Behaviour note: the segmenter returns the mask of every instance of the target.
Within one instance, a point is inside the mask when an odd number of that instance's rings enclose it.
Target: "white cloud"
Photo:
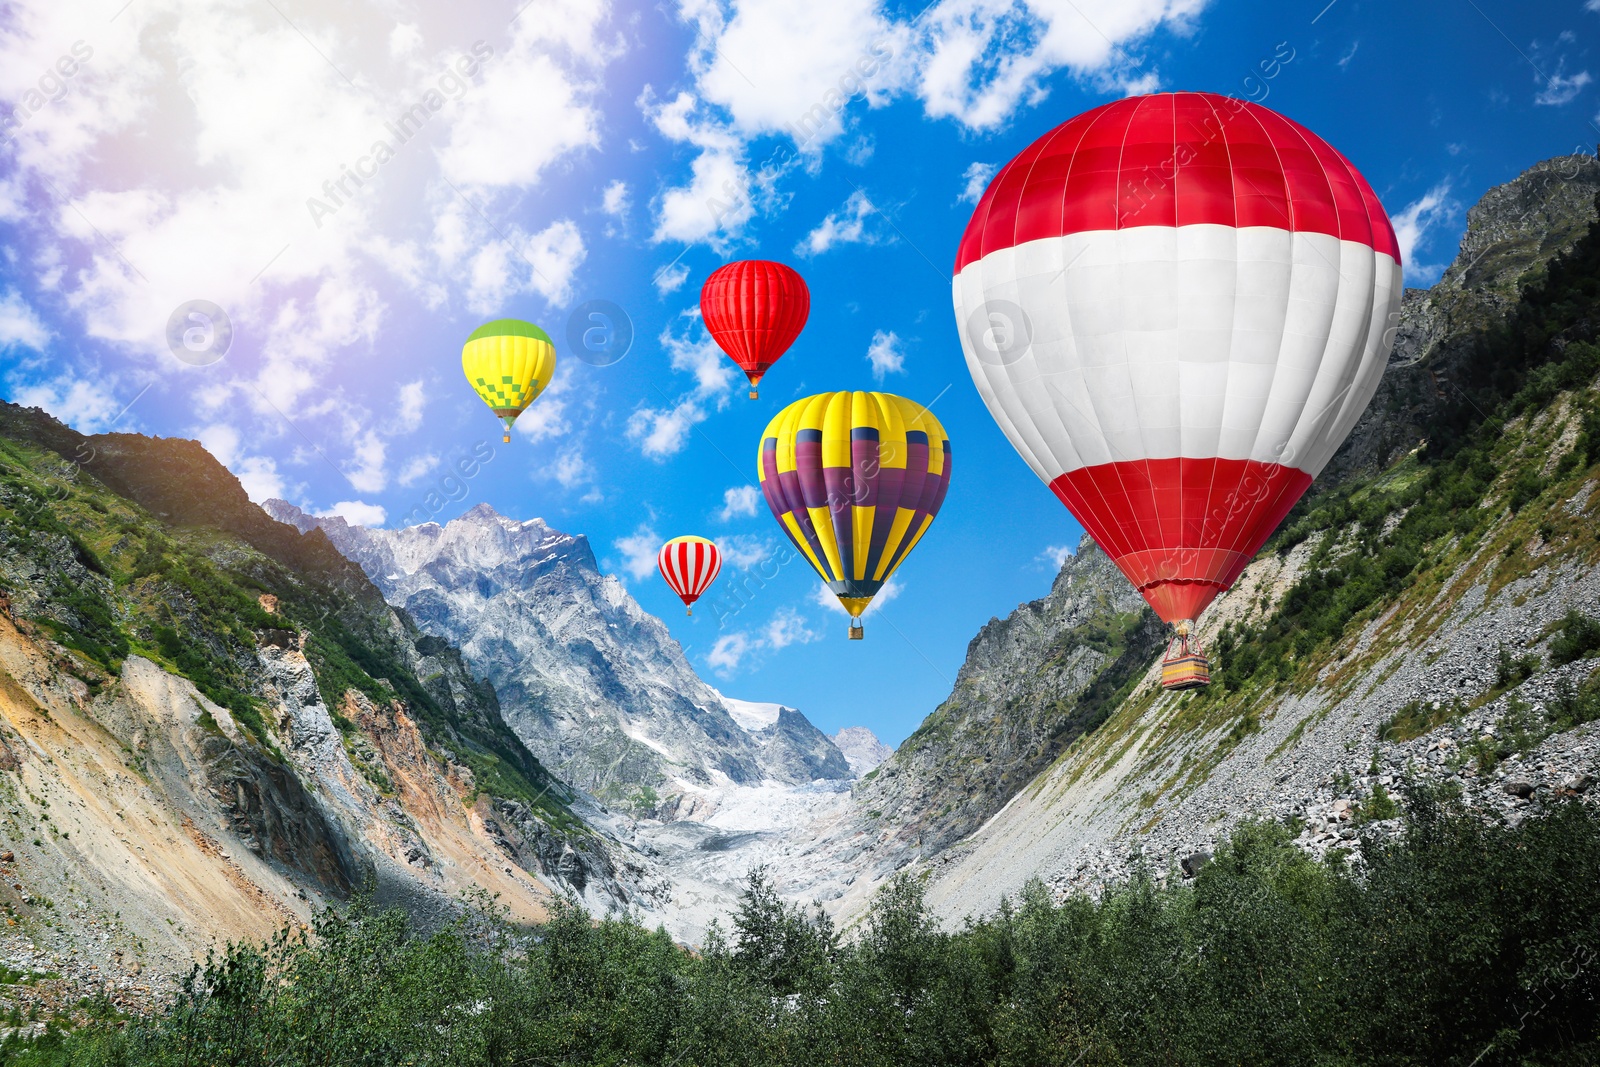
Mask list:
[[[360,492],[367,493],[381,492],[387,487],[388,477],[386,466],[387,446],[376,432],[368,431],[360,436],[354,443],[354,464],[347,466],[344,472],[351,485]]]
[[[742,666],[754,666],[766,658],[766,654],[779,651],[794,644],[807,644],[821,639],[822,635],[812,629],[805,618],[794,608],[781,608],[754,634],[747,631],[735,631],[719,635],[705,661],[719,676],[730,677]]]
[[[563,219],[552,223],[529,240],[528,255],[535,272],[531,287],[553,305],[565,304],[571,297],[571,284],[577,268],[586,257],[586,249],[577,225],[570,220]]]
[[[634,533],[618,539],[613,544],[622,557],[621,567],[634,579],[644,579],[657,568],[657,557],[662,543],[658,534],[648,524],[641,524]]]
[[[618,218],[625,217],[630,207],[630,197],[627,183],[618,179],[610,182],[604,189],[602,195],[602,211],[606,214]]]
[[[1564,75],[1563,70],[1564,64],[1544,82],[1544,87],[1535,97],[1535,105],[1560,106],[1570,102],[1593,80],[1588,71],[1580,71],[1572,75]]]
[[[874,243],[874,238],[865,228],[866,219],[876,210],[863,191],[855,190],[838,211],[829,213],[822,222],[795,245],[795,253],[804,256],[817,256],[837,244],[854,243]]]
[[[461,94],[447,144],[439,153],[442,172],[451,182],[485,186],[528,186],[538,183],[545,170],[574,151],[598,146],[600,113],[593,101],[602,88],[595,69],[617,53],[595,36],[608,8],[591,0],[541,0],[537,7],[512,23],[510,44],[482,64],[480,83]]]
[[[951,118],[972,130],[994,129],[1007,121],[1020,104],[1037,102],[1046,92],[1044,80],[1062,68],[1081,78],[1092,78],[1105,87],[1137,92],[1152,83],[1153,73],[1136,71],[1138,60],[1127,50],[1163,27],[1186,34],[1207,0],[1081,0],[1077,3],[1026,5],[1004,0],[942,0],[925,15],[917,60],[916,89],[929,116]]]
[[[665,296],[680,289],[689,276],[690,270],[686,263],[678,262],[669,265],[657,271],[652,280],[660,295]]]
[[[873,335],[866,357],[871,366],[873,376],[876,381],[881,383],[890,374],[904,373],[905,356],[900,340],[895,332],[878,330]]]
[[[421,380],[417,380],[400,386],[392,427],[393,431],[399,433],[411,433],[421,425],[425,401],[424,384]]]
[[[1400,248],[1406,281],[1430,285],[1444,269],[1443,264],[1433,265],[1416,262],[1415,250],[1426,245],[1429,232],[1455,214],[1458,206],[1449,198],[1450,183],[1444,180],[1391,218]]]
[[[626,438],[637,443],[645,457],[660,461],[682,451],[694,426],[707,419],[705,401],[714,401],[718,408],[726,406],[738,371],[705,331],[695,309],[679,316],[690,325],[685,333],[675,336],[670,325],[658,337],[673,370],[694,375],[695,387],[663,407],[642,405],[632,413],[625,429]]]
[[[571,490],[593,482],[594,470],[579,448],[575,446],[558,453],[550,474],[563,488]]]
[[[763,643],[766,648],[776,651],[793,644],[809,643],[821,639],[821,635],[810,629],[806,620],[794,608],[785,608],[779,610],[769,621],[763,631]]]
[[[1067,560],[1075,555],[1075,549],[1069,545],[1048,545],[1040,554],[1038,558],[1041,563],[1058,572]]]
[[[410,487],[437,469],[440,461],[438,456],[430,453],[417,456],[412,458],[405,463],[397,477],[397,481],[401,486]]]
[[[1345,70],[1356,55],[1359,47],[1360,41],[1356,40],[1351,45],[1349,49],[1341,58],[1337,60],[1337,65],[1341,70]]]
[[[660,409],[644,406],[633,412],[628,421],[625,432],[628,439],[638,443],[643,454],[648,458],[659,461],[665,460],[683,449],[694,426],[707,418],[706,411],[692,400],[683,400],[672,406]]]
[[[673,335],[669,326],[660,336],[660,342],[668,354],[671,368],[676,371],[691,373],[695,379],[695,396],[700,399],[717,398],[724,403],[738,373],[737,368],[704,329],[696,310],[682,316],[690,321],[689,331],[681,335]]]
[[[723,506],[718,515],[720,521],[727,522],[739,517],[753,517],[756,513],[756,507],[761,495],[754,486],[742,485],[726,488],[723,498]]]
[[[740,569],[748,569],[771,558],[773,553],[773,544],[765,538],[751,535],[740,534],[718,539],[717,543],[726,565]]]
[[[993,164],[975,161],[967,166],[962,176],[966,183],[958,201],[976,205],[981,198],[988,184],[999,168],[998,164]]]
[[[43,321],[18,291],[11,289],[0,298],[0,351],[15,346],[23,346],[42,353],[53,334]]]
[[[10,400],[23,407],[38,407],[83,433],[99,433],[116,427],[128,429],[119,418],[138,391],[131,391],[125,400],[112,393],[111,384],[98,377],[84,378],[60,378],[44,381],[23,382],[13,385]]]
[[[322,511],[316,512],[319,517],[340,516],[350,524],[369,527],[381,527],[386,519],[386,511],[382,506],[358,500],[354,501],[341,501]]]
[[[899,582],[892,579],[882,586],[869,605],[862,617],[868,617],[881,607],[897,598],[902,589]],[[849,614],[837,597],[826,585],[818,585],[814,599],[816,603],[832,612],[845,616]]]
[[[252,501],[259,503],[275,498],[285,498],[288,494],[287,487],[277,468],[275,460],[265,456],[244,454],[243,439],[238,429],[226,423],[212,423],[195,431],[195,435],[205,449],[236,476]]]
[[[743,659],[756,643],[744,632],[733,632],[719,636],[707,658],[707,663],[720,674],[726,676],[736,670]]]

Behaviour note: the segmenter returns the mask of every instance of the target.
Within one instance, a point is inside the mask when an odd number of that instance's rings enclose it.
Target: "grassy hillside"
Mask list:
[[[346,691],[359,691],[378,704],[400,700],[437,751],[472,769],[479,790],[534,805],[554,822],[576,825],[563,807],[560,790],[501,720],[492,689],[472,680],[451,648],[418,632],[405,617],[390,610],[358,570],[288,527],[270,521],[246,500],[214,499],[216,524],[181,523],[159,517],[131,496],[112,491],[92,470],[135,494],[106,462],[110,450],[103,438],[81,438],[71,452],[87,461],[80,463],[40,443],[39,420],[9,406],[0,437],[0,589],[13,616],[64,647],[59,667],[81,680],[92,694],[114,681],[126,656],[139,655],[191,680],[207,698],[227,709],[263,753],[276,754],[273,725],[265,721],[257,650],[263,643],[301,640],[322,697],[349,744],[357,727],[339,712]],[[241,499],[242,489],[201,452],[203,476],[225,476]],[[258,531],[267,551],[225,527]],[[59,425],[48,428],[60,444],[77,436]],[[179,470],[172,480],[192,484],[193,472]],[[436,664],[432,673],[418,677],[423,662]]]

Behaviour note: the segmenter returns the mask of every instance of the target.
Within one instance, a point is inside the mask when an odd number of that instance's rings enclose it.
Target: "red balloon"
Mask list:
[[[785,264],[762,260],[733,261],[712,273],[702,287],[700,304],[703,320],[713,339],[745,373],[751,385],[750,398],[756,399],[758,385],[766,371],[784,354],[805,326],[810,308],[809,290],[800,275]]]

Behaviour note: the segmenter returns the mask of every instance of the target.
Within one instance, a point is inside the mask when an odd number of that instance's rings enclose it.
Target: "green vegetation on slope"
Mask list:
[[[1559,552],[1589,559],[1600,552],[1600,531],[1556,506],[1582,486],[1600,459],[1600,399],[1590,387],[1600,372],[1600,347],[1593,343],[1594,322],[1600,321],[1600,222],[1569,253],[1553,262],[1542,279],[1525,290],[1520,303],[1504,323],[1484,333],[1448,386],[1448,393],[1425,445],[1376,478],[1358,479],[1310,493],[1299,503],[1267,549],[1282,553],[1312,537],[1322,536],[1303,575],[1268,618],[1253,626],[1228,626],[1215,643],[1214,687],[1202,699],[1223,700],[1231,693],[1271,690],[1304,679],[1303,668],[1325,664],[1327,650],[1413,589],[1431,590],[1491,540],[1505,561],[1486,577],[1496,589],[1529,568],[1524,545],[1536,536]],[[1544,469],[1563,426],[1577,435],[1547,475]],[[1535,420],[1565,394],[1571,403],[1536,429]],[[1584,639],[1600,647],[1600,635]]]
[[[246,734],[266,752],[275,753],[272,733],[263,719],[257,648],[272,630],[304,634],[304,650],[325,704],[344,734],[356,728],[340,711],[346,692],[356,690],[378,704],[401,700],[431,744],[472,769],[480,792],[524,801],[562,829],[577,828],[548,775],[500,718],[492,689],[461,674],[481,714],[459,714],[447,689],[432,690],[410,669],[403,641],[410,639],[422,655],[454,655],[446,644],[415,634],[396,634],[387,608],[328,575],[298,573],[230,535],[209,527],[170,526],[37,442],[0,435],[0,589],[21,614],[79,657],[67,665],[95,690],[111,681],[129,654],[141,655],[188,679],[212,702],[227,709]],[[262,605],[264,594],[276,598],[275,612]]]
[[[825,918],[781,901],[757,871],[726,935],[714,929],[697,955],[627,920],[592,921],[573,905],[531,932],[476,919],[424,937],[410,931],[402,915],[363,907],[321,917],[309,941],[286,933],[266,947],[234,947],[195,971],[159,1017],[0,1046],[0,1063],[37,1067],[71,1063],[152,1067],[182,1064],[496,1065],[535,1064],[724,1067],[963,1065],[1046,1067],[1132,1065],[1334,1065],[1579,1067],[1600,1060],[1600,815],[1574,801],[1512,829],[1490,827],[1446,802],[1417,795],[1403,837],[1362,842],[1363,873],[1311,860],[1292,847],[1288,828],[1245,824],[1192,882],[1137,879],[1096,901],[1079,895],[1057,905],[1037,883],[993,917],[946,933],[931,922],[917,882],[901,878],[879,895],[858,939],[844,944]]]

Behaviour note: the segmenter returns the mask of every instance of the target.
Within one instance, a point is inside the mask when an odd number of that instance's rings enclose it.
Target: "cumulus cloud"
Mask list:
[[[343,518],[352,525],[371,527],[381,527],[386,519],[386,511],[382,506],[357,500],[339,502],[326,509],[315,513],[320,517],[338,516]]]
[[[772,558],[774,546],[771,541],[763,537],[739,534],[719,539],[717,543],[724,559],[725,565],[740,569],[747,569]]]
[[[647,458],[662,461],[683,450],[694,427],[707,419],[706,402],[712,402],[719,408],[726,406],[737,374],[736,368],[705,331],[696,311],[692,310],[679,316],[688,327],[683,333],[674,333],[670,324],[658,338],[673,370],[694,376],[694,387],[663,406],[642,405],[631,414],[625,429],[626,438],[636,443]]]
[[[19,345],[42,353],[52,334],[42,319],[17,290],[11,288],[0,299],[0,351]]]
[[[629,189],[627,183],[617,178],[606,185],[602,194],[602,210],[605,214],[619,218],[624,217],[628,212],[630,205]]]
[[[640,524],[633,533],[613,541],[615,548],[621,557],[621,568],[634,579],[643,579],[656,570],[657,558],[662,542],[658,534],[647,524]]]
[[[874,379],[881,383],[890,374],[904,373],[904,353],[899,336],[893,331],[876,330],[873,336],[865,357],[871,366]]]
[[[976,205],[980,199],[988,184],[1000,167],[995,164],[973,161],[962,174],[965,184],[958,201]]]
[[[398,484],[405,487],[411,487],[437,469],[440,461],[437,455],[429,453],[413,457],[404,464],[397,478]]]
[[[1392,220],[1401,252],[1406,281],[1418,284],[1432,284],[1444,270],[1444,264],[1427,264],[1416,261],[1415,255],[1418,248],[1426,247],[1430,232],[1455,215],[1458,206],[1449,198],[1450,182],[1443,181],[1431,188],[1421,197],[1393,216]]]
[[[1075,549],[1069,545],[1049,545],[1037,557],[1040,563],[1054,570],[1059,571],[1066,561],[1075,555]]]
[[[421,425],[425,403],[424,384],[420,379],[402,385],[398,392],[397,404],[394,411],[392,429],[398,433],[411,433]]]
[[[822,222],[796,244],[795,253],[804,256],[817,256],[839,244],[862,243],[874,243],[875,237],[866,229],[866,220],[875,210],[871,202],[862,190],[854,191],[840,209],[827,215]]]
[[[129,405],[138,391],[130,389],[128,398],[119,397],[107,382],[96,378],[56,378],[42,381],[13,381],[10,399],[21,406],[41,408],[83,433],[97,433],[117,428],[128,429],[122,423]]]
[[[680,289],[688,278],[690,271],[688,265],[681,262],[669,264],[657,271],[652,280],[660,295],[665,296]]]
[[[634,411],[629,418],[625,432],[628,439],[637,443],[643,455],[653,460],[662,461],[682,451],[694,426],[706,419],[707,414],[699,404],[691,399],[663,408],[644,406]]]
[[[727,676],[734,672],[755,643],[746,632],[732,632],[718,637],[706,659],[707,663],[720,675]]]
[[[723,506],[717,516],[720,521],[727,522],[739,517],[753,517],[756,513],[756,508],[760,495],[757,489],[750,485],[740,485],[726,489],[723,496]]]
[[[1544,87],[1535,97],[1535,105],[1561,106],[1575,99],[1592,80],[1592,76],[1586,70],[1570,75],[1563,74],[1563,67],[1558,67],[1557,72],[1546,80],[1542,79]]]
[[[743,666],[753,667],[764,661],[768,655],[795,644],[807,644],[821,639],[822,635],[811,628],[809,622],[794,608],[782,608],[755,631],[735,631],[719,635],[705,661],[721,677],[731,677]]]

